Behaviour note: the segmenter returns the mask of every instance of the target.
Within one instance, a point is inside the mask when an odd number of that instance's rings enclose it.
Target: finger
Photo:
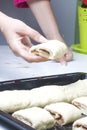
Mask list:
[[[25,46],[31,47],[32,45],[31,41],[28,36],[26,36],[22,38],[21,41]]]
[[[29,52],[29,47],[25,46],[22,42],[21,44],[21,40],[20,42],[21,38],[17,39],[15,41],[15,47],[12,48],[14,49],[12,49],[15,55],[18,56],[22,57],[22,58],[28,62],[37,62],[46,61],[48,60],[44,58],[39,56],[34,55]]]
[[[37,31],[27,26],[26,26],[22,32],[23,32],[23,35],[27,35],[28,36],[33,40],[40,43],[47,42],[48,40]]]
[[[65,60],[67,61],[71,61],[73,59],[73,55],[72,51],[69,50],[65,56]]]
[[[24,48],[20,54],[21,57],[28,62],[41,62],[46,61],[48,60],[42,57],[30,54],[28,54],[30,53],[26,51],[26,48],[24,51]]]
[[[65,60],[61,60],[60,63],[61,65],[65,65],[66,67],[67,63]]]
[[[63,56],[60,60],[59,58],[59,62],[62,64],[60,65],[67,65],[67,63],[64,57]]]
[[[60,62],[61,65],[67,65],[67,61],[66,63],[65,57],[61,57],[63,58],[57,59],[54,61]]]

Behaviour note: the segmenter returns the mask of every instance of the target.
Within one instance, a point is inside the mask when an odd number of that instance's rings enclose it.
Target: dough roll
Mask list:
[[[87,130],[87,117],[82,117],[84,118],[81,118],[77,120],[73,123],[72,130]]]
[[[38,88],[34,88],[30,90],[11,90],[1,91],[0,94],[0,110],[10,113],[11,113],[18,110],[25,108],[27,108],[35,106],[44,107],[46,105],[54,102],[63,101],[65,100],[64,91],[63,93],[62,88],[61,86],[53,85],[49,85],[47,86],[43,86]]]
[[[1,91],[0,94],[0,110],[10,113],[14,112],[14,111],[28,107],[29,107],[30,103],[29,97],[30,99],[29,90],[25,91],[27,90],[4,90],[6,91]]]
[[[85,97],[81,97],[77,98],[72,101],[72,104],[79,108],[81,111],[81,113],[86,114],[87,114],[87,96]]]
[[[44,107],[49,104],[57,102],[66,101],[65,94],[64,96],[64,91],[62,90],[62,86],[54,85],[46,85],[48,86],[44,86],[37,88],[35,88],[30,91],[30,100],[29,98],[30,102],[30,107],[39,106],[40,107]]]
[[[48,42],[36,45],[35,45],[30,48],[30,52],[37,55],[41,56],[48,59],[58,59],[62,57],[67,53],[68,49],[66,45],[64,43],[57,40],[49,40]]]
[[[81,113],[79,109],[73,105],[65,102],[59,102],[61,103],[57,103],[51,104],[46,106],[45,109],[49,111],[51,113],[58,124],[63,125],[70,123],[76,120],[77,118],[78,120],[81,116]]]
[[[66,96],[67,103],[68,102],[70,102],[71,103],[73,99],[83,96],[87,96],[87,79],[82,79],[84,80],[79,80],[75,82],[65,86],[63,86],[63,90]]]
[[[44,107],[49,104],[59,102],[67,102],[71,103],[73,99],[83,96],[87,96],[87,79],[83,79],[85,80],[80,80],[74,83],[67,85],[62,86],[56,85],[50,85],[42,86],[38,88],[34,88],[30,90],[11,90],[1,91],[0,94],[0,110],[2,110],[6,112],[13,112],[20,109],[32,107],[36,106],[40,107]]]
[[[44,109],[37,107],[33,107],[31,108],[25,109],[14,112],[12,115],[14,117],[21,121],[22,121],[28,125],[38,130],[44,130],[54,127],[55,123],[55,120],[54,119],[49,112]]]

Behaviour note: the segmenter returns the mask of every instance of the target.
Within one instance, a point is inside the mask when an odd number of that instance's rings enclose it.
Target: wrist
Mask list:
[[[8,16],[3,13],[0,11],[0,31],[3,32],[4,28],[7,23],[6,24]]]

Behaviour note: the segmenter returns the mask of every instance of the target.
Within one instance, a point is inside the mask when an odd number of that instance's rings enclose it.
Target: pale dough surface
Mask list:
[[[78,81],[65,86],[63,86],[63,90],[66,96],[67,103],[68,102],[70,102],[71,103],[73,99],[83,96],[87,96],[87,79],[82,79],[84,80],[78,80]]]
[[[43,107],[49,104],[56,102],[65,101],[66,99],[64,93],[63,89],[62,91],[62,86],[54,85],[46,85],[48,86],[43,86],[38,88],[32,89],[30,93],[30,100],[31,104],[30,102],[30,107],[36,106]]]
[[[82,117],[84,118],[81,118],[77,120],[73,123],[72,130],[86,130],[87,128],[87,117]]]
[[[44,107],[49,104],[59,102],[67,102],[71,103],[73,99],[83,96],[87,96],[87,79],[83,80],[80,80],[74,83],[67,85],[62,86],[56,85],[50,85],[42,86],[38,88],[34,88],[30,90],[11,90],[1,91],[0,94],[0,110],[2,110],[8,112],[13,112],[20,109],[32,107],[36,106],[43,107]]]
[[[73,104],[80,109],[83,114],[87,114],[87,96],[83,97],[80,97],[73,100],[72,103]]]
[[[62,88],[61,86],[53,85],[47,85],[49,86],[44,86],[37,88],[36,88],[29,90],[11,90],[1,91],[0,94],[0,110],[11,113],[15,111],[20,109],[27,108],[35,106],[44,107],[46,105],[51,103],[65,100],[64,91],[63,93]]]
[[[28,91],[24,90],[4,90],[6,91],[1,91],[0,94],[0,110],[7,112],[10,112],[11,113],[17,110],[28,107],[30,103],[29,100],[29,96],[30,98],[29,93],[29,89]]]
[[[45,109],[49,111],[54,117],[57,122],[58,123],[62,125],[64,125],[72,122],[75,121],[75,120],[80,118],[81,117],[81,113],[79,109],[73,105],[65,102],[58,102],[60,103],[56,103],[45,106]]]
[[[22,110],[17,111],[12,114],[12,116],[22,121],[28,125],[29,125],[38,130],[45,130],[49,128],[52,128],[54,126],[55,122],[54,118],[53,118],[49,112],[44,109],[37,107],[34,107],[30,108]]]
[[[35,54],[38,55],[39,55],[48,59],[55,59],[62,58],[67,52],[68,51],[67,47],[64,43],[57,40],[48,40],[48,42],[36,45],[35,45],[30,48],[30,52]]]

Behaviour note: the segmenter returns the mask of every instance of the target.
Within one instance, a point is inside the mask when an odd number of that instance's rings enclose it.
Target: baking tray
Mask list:
[[[28,125],[27,125],[24,123],[20,121],[15,118],[14,118],[9,114],[2,111],[0,111],[0,130],[36,130],[34,129]]]
[[[32,78],[22,79],[7,81],[0,82],[0,91],[9,90],[21,90],[25,89],[28,90],[34,88],[35,88],[46,85],[64,85],[69,84],[75,82],[80,79],[84,79],[86,78],[86,74],[81,72],[82,73],[78,72],[80,73],[71,73],[58,75],[46,76]],[[34,130],[34,129],[22,122],[16,119],[9,114],[4,112],[0,111],[0,130]],[[69,124],[62,127],[57,125],[55,127],[56,130],[71,130],[71,126],[73,125]],[[54,128],[50,129],[53,130],[54,130]]]

